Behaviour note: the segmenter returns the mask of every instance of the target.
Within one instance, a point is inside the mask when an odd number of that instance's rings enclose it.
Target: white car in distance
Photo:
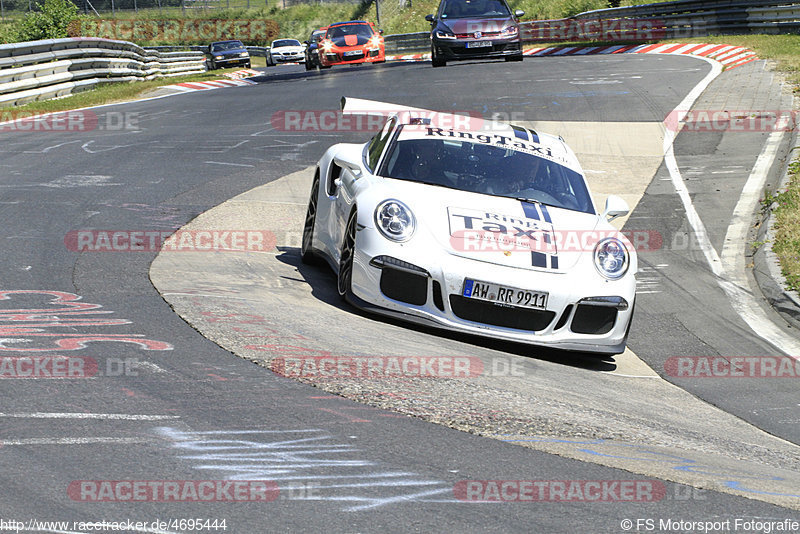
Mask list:
[[[279,63],[305,63],[305,46],[296,39],[277,39],[272,42],[268,53],[267,66],[273,66]]]

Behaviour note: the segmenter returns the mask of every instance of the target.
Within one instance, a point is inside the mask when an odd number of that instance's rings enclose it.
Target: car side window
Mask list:
[[[375,135],[370,142],[367,148],[367,164],[370,170],[374,172],[381,155],[393,131],[397,121],[397,117],[396,116],[389,119],[380,132]]]

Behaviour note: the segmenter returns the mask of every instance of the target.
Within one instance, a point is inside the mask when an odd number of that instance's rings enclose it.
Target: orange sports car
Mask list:
[[[357,63],[380,63],[385,61],[385,51],[384,40],[380,31],[376,30],[372,23],[364,21],[350,21],[331,24],[328,28],[327,33],[320,43],[319,48],[319,61],[321,67],[325,68],[335,65]]]

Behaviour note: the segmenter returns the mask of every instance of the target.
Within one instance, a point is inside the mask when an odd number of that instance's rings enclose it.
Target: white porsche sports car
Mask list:
[[[623,352],[633,314],[636,284],[637,258],[633,246],[609,221],[630,211],[620,197],[609,196],[601,214],[595,207],[579,163],[563,139],[513,125],[359,99],[342,98],[342,114],[375,114],[377,109],[388,117],[382,129],[366,144],[335,144],[319,160],[313,181],[301,246],[303,262],[323,257],[338,275],[338,293],[357,307],[398,318],[477,335],[568,350],[612,354]]]

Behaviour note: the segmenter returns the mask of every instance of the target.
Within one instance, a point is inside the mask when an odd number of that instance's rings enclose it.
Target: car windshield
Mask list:
[[[553,161],[521,151],[466,140],[450,139],[409,139],[396,142],[385,158],[379,174],[385,177],[418,182],[471,192],[526,200],[566,209],[594,214],[594,209],[583,175]]]
[[[275,48],[293,46],[301,46],[299,40],[289,39],[284,39],[282,40],[277,40],[272,43],[272,47]]]
[[[511,16],[508,8],[505,3],[499,0],[447,0],[441,11],[441,17],[450,19],[465,18],[486,18],[507,17]]]
[[[244,48],[244,45],[239,41],[229,41],[227,42],[220,42],[212,44],[212,50],[216,52],[220,51],[231,50],[235,50]]]
[[[327,35],[329,39],[341,39],[348,35],[355,35],[364,38],[369,38],[374,34],[370,26],[366,24],[351,24],[349,25],[337,26],[329,29]]]

